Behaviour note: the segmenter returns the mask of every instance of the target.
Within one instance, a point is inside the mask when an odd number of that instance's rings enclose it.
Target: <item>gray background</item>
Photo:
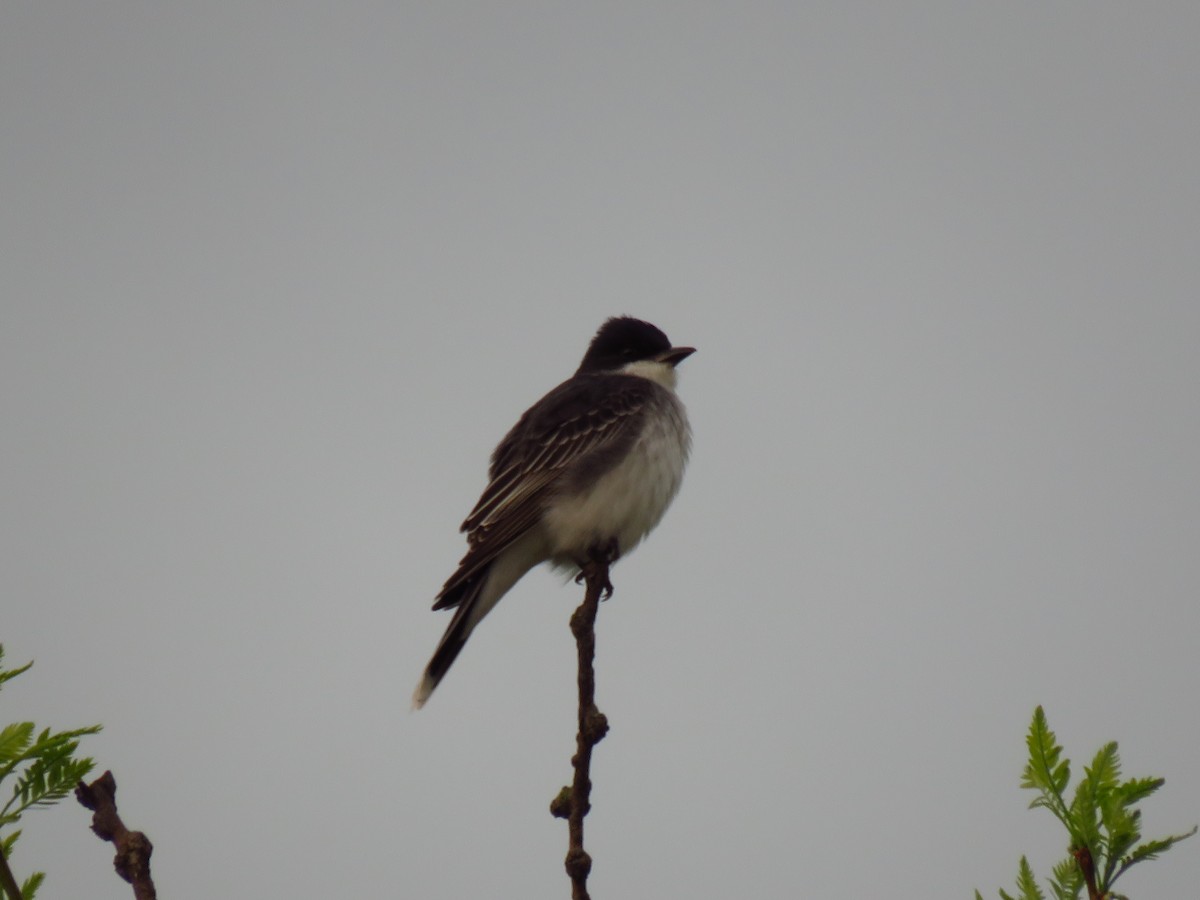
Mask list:
[[[1127,775],[1165,775],[1168,787],[1145,805],[1151,837],[1200,821],[1198,620],[1200,233],[1200,7],[1193,2],[684,4],[70,3],[8,2],[0,16],[2,575],[0,635],[14,663],[36,658],[34,670],[4,690],[0,720],[107,727],[86,748],[118,776],[122,811],[155,840],[154,868],[164,897],[565,897],[565,826],[546,813],[573,751],[573,646],[565,623],[581,592],[542,571],[529,576],[485,624],[425,712],[408,713],[409,692],[448,618],[428,606],[464,548],[456,528],[483,486],[487,453],[523,408],[571,372],[596,326],[609,314],[636,313],[701,351],[680,369],[697,443],[683,491],[656,535],[614,571],[617,593],[600,614],[599,699],[614,728],[596,754],[589,834],[596,897],[962,897],[1011,883],[1023,850],[1044,873],[1065,847],[1057,825],[1018,789],[1026,724],[1038,702],[1079,765],[1107,739],[1120,739]],[[49,869],[46,897],[128,897],[78,808],[30,815],[15,867]],[[1198,842],[1126,877],[1134,897],[1189,897],[1200,878]]]

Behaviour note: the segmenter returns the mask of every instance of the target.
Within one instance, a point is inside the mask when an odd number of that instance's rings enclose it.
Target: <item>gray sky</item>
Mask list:
[[[122,813],[152,837],[159,890],[175,898],[260,896],[566,897],[565,826],[546,807],[571,772],[574,650],[566,623],[582,592],[540,571],[528,577],[485,623],[425,711],[408,713],[410,691],[448,618],[428,608],[465,546],[455,530],[483,487],[487,454],[522,409],[573,370],[593,330],[611,313],[639,314],[700,351],[680,368],[696,446],[682,493],[654,537],[614,571],[616,594],[599,615],[598,698],[613,727],[593,760],[592,890],[602,897],[960,897],[1011,885],[1022,851],[1044,872],[1066,846],[1056,824],[1017,788],[1030,712],[1042,702],[1077,769],[1106,740],[1119,739],[1127,773],[1168,778],[1145,812],[1150,837],[1200,822],[1198,611],[1200,580],[1200,250],[1200,7],[1193,3],[569,4],[8,3],[0,15],[0,419],[3,423],[0,634],[13,662],[38,661],[0,697],[0,720],[107,727],[86,749],[117,775]],[[30,815],[15,866],[49,870],[46,897],[128,897],[80,809]],[[1200,842],[1125,876],[1131,897],[1186,897],[1200,878]]]

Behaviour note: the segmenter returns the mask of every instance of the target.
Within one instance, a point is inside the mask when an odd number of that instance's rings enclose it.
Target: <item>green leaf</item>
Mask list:
[[[1084,769],[1086,779],[1092,784],[1094,792],[1098,794],[1113,790],[1118,786],[1120,775],[1120,765],[1117,742],[1110,742],[1098,751],[1090,767]]]
[[[1132,779],[1126,782],[1117,789],[1117,793],[1121,798],[1124,805],[1128,806],[1140,801],[1154,793],[1165,783],[1165,778],[1149,778]]]
[[[21,892],[23,900],[33,900],[36,892],[44,880],[45,874],[41,872],[35,872],[27,878],[21,887]]]
[[[1062,796],[1069,781],[1069,760],[1061,760],[1062,748],[1057,742],[1057,738],[1049,728],[1043,708],[1039,705],[1035,710],[1026,741],[1029,754],[1029,760],[1024,770],[1021,788],[1039,790],[1040,796],[1030,803],[1030,808],[1043,807],[1048,809],[1070,829],[1070,815]]]
[[[1107,885],[1111,883],[1120,860],[1141,837],[1140,828],[1140,811],[1126,809],[1118,797],[1111,796],[1105,799],[1103,811],[1103,821],[1108,834],[1105,849],[1105,857],[1102,866],[1098,860],[1097,869],[1100,874],[1100,884]]]
[[[0,762],[8,762],[20,759],[31,743],[34,726],[33,722],[12,723],[0,731]]]
[[[33,664],[33,660],[24,665],[12,670],[6,670],[0,669],[0,687],[6,682],[20,675],[29,669]],[[3,648],[0,644],[0,661],[3,657]]]
[[[0,823],[15,821],[26,810],[32,807],[49,805],[65,797],[94,765],[90,758],[74,759],[80,737],[99,731],[99,725],[52,734],[48,728],[43,730],[32,744],[24,748],[18,756],[0,769],[0,780],[12,774],[20,763],[28,763],[18,777],[9,800],[0,811]],[[32,732],[32,724],[27,731]]]
[[[1189,838],[1197,833],[1197,826],[1189,831],[1182,834],[1149,841],[1139,846],[1125,859],[1121,869],[1122,871],[1139,862],[1157,858],[1176,843],[1185,839]]]
[[[69,741],[73,741],[80,737],[97,733],[102,730],[102,726],[96,725],[52,734],[49,728],[44,729],[29,754],[36,754],[41,752],[40,748],[45,747],[50,748]]]
[[[95,765],[91,758],[74,759],[71,755],[77,746],[71,742],[63,752],[32,761],[18,779],[13,790],[13,796],[2,812],[7,815],[19,816],[29,808],[49,806],[66,796]]]
[[[1017,885],[1022,900],[1046,900],[1045,896],[1037,884],[1033,871],[1024,855],[1020,859]]]
[[[1070,832],[1070,843],[1074,846],[1086,846],[1096,854],[1102,843],[1100,832],[1100,813],[1096,788],[1091,778],[1085,777],[1078,783],[1070,809],[1070,820],[1067,824]]]
[[[1122,804],[1119,791],[1120,765],[1117,742],[1111,742],[1099,749],[1090,766],[1084,767],[1084,776],[1077,787],[1071,807],[1071,845],[1078,847],[1086,847],[1089,851],[1102,884],[1112,874],[1117,854],[1128,849],[1137,838],[1135,823]],[[1119,851],[1113,851],[1114,840],[1119,847]]]
[[[1077,900],[1085,886],[1083,874],[1073,856],[1068,855],[1053,867],[1050,883],[1055,896],[1056,900]]]
[[[1156,859],[1164,852],[1180,841],[1189,838],[1197,833],[1197,828],[1193,826],[1193,829],[1186,833],[1149,841],[1135,848],[1131,854],[1123,859],[1120,867],[1105,887],[1109,888],[1129,869],[1134,865],[1143,861]]]

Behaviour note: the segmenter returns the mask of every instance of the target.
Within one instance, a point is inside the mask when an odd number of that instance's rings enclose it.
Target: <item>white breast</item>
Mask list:
[[[643,431],[624,460],[601,477],[592,489],[580,494],[560,498],[547,509],[545,517],[546,532],[551,543],[553,560],[557,565],[572,566],[594,546],[615,537],[622,554],[628,553],[658,524],[679,489],[690,449],[691,437],[684,407],[669,389],[661,395],[662,404],[656,415],[648,416]]]

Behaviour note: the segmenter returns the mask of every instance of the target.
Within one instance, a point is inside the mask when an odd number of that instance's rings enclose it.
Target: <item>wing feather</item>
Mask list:
[[[501,442],[493,455],[489,483],[460,529],[467,533],[469,550],[440,593],[434,609],[457,605],[463,593],[462,587],[479,576],[496,557],[537,523],[548,499],[564,486],[565,476],[582,464],[590,467],[592,476],[601,474],[606,464],[613,464],[621,451],[636,437],[635,421],[658,386],[637,376],[597,374],[565,382],[534,404]]]

